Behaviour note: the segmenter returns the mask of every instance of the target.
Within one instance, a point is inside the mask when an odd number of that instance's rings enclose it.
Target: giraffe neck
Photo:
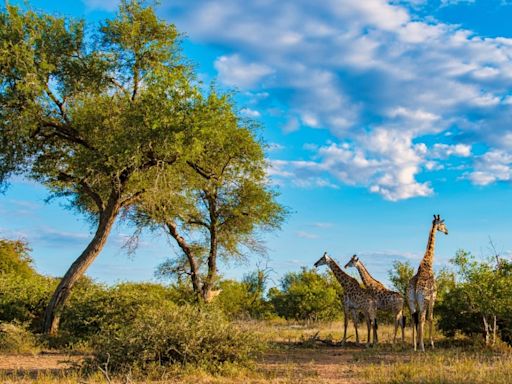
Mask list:
[[[358,261],[356,264],[356,267],[360,275],[362,280],[366,287],[378,288],[379,289],[386,288],[380,282],[373,278],[366,268],[362,262]]]
[[[436,225],[437,224],[433,223],[430,232],[426,250],[425,254],[422,260],[421,265],[423,268],[427,268],[432,269],[433,262],[434,256],[435,241],[436,229]]]
[[[328,264],[328,265],[335,276],[336,278],[343,287],[346,288],[355,284],[359,287],[359,284],[356,280],[341,269],[338,265],[333,259],[329,259]]]

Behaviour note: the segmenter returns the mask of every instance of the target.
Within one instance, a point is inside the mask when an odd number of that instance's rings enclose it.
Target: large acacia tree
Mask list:
[[[213,89],[209,96],[196,103],[190,121],[194,137],[192,156],[169,172],[179,172],[186,177],[161,177],[152,192],[145,195],[138,204],[135,218],[141,228],[150,225],[163,228],[179,247],[178,257],[170,259],[159,268],[162,273],[184,273],[189,276],[194,292],[198,298],[208,301],[218,279],[218,261],[220,257],[226,260],[245,256],[246,251],[260,251],[264,249],[259,238],[261,231],[279,228],[287,212],[276,200],[276,194],[269,184],[265,173],[266,165],[262,143],[256,137],[254,123],[239,117],[233,109],[231,99],[225,95],[218,95]]]
[[[96,30],[89,33],[83,22],[11,8],[0,15],[0,184],[5,186],[10,175],[22,174],[42,182],[57,196],[66,196],[72,207],[89,216],[95,224],[96,229],[91,241],[65,274],[52,297],[45,313],[44,331],[51,334],[57,332],[60,313],[74,285],[101,251],[120,212],[136,203],[163,173],[179,159],[192,151],[186,149],[189,142],[189,119],[197,93],[190,84],[190,72],[180,59],[177,48],[178,34],[175,27],[159,20],[151,9],[135,1],[122,1],[117,17],[104,23]]]

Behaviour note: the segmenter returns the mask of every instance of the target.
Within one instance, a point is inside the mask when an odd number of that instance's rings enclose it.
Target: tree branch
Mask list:
[[[80,136],[74,129],[68,126],[64,125],[51,121],[43,120],[41,123],[43,127],[55,128],[53,134],[71,142],[81,145],[88,149],[93,151],[98,154],[100,153],[96,149],[83,139]]]
[[[87,182],[83,179],[79,179],[71,175],[67,174],[63,172],[59,172],[58,180],[68,182],[72,182],[76,183],[81,186],[84,192],[91,197],[99,209],[100,213],[104,211],[105,205],[99,194],[95,192]]]
[[[60,114],[66,123],[68,124],[70,123],[66,113],[64,105],[64,101],[59,101],[58,99],[49,88],[48,86],[45,91],[50,98],[54,103],[58,107]]]
[[[124,207],[132,204],[140,198],[146,191],[144,189],[139,191],[138,191],[131,196],[125,199],[121,202],[121,206]]]
[[[190,161],[187,161],[187,164],[193,169],[200,175],[206,179],[209,180],[213,178],[214,179],[216,179],[216,177],[213,173],[209,173],[201,167],[198,165]]]

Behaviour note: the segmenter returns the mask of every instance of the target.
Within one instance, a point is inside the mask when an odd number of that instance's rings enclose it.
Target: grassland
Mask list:
[[[479,344],[463,338],[452,340],[437,336],[437,348],[424,353],[412,352],[410,344],[404,349],[390,344],[392,328],[384,325],[380,329],[381,344],[377,347],[368,349],[355,345],[352,326],[348,343],[343,347],[338,344],[341,337],[341,323],[305,324],[282,322],[251,322],[242,324],[257,333],[269,342],[270,348],[249,367],[225,365],[216,376],[196,367],[184,368],[174,370],[147,372],[147,378],[137,380],[136,375],[111,378],[107,371],[85,376],[76,366],[84,356],[58,353],[27,355],[0,355],[0,383],[40,383],[44,384],[67,383],[71,384],[96,383],[192,383],[196,384],[209,383],[229,384],[233,383],[273,383],[277,384],[320,383],[373,383],[380,384],[403,383],[442,383],[453,384],[488,383],[499,384],[512,383],[512,350],[502,344],[492,348],[486,348]],[[410,335],[407,331],[406,340],[410,342]]]

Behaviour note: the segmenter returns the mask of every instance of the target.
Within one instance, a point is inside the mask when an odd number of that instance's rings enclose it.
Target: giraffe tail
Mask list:
[[[404,328],[406,327],[406,316],[404,315],[402,315],[401,322],[401,327]]]

